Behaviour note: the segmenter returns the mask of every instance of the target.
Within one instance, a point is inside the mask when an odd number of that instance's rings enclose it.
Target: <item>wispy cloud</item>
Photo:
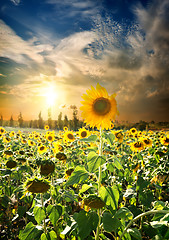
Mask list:
[[[37,46],[34,45],[30,42],[25,41],[20,37],[7,25],[1,20],[0,21],[0,36],[1,34],[0,43],[1,47],[0,48],[0,56],[3,57],[9,58],[19,63],[23,63],[25,64],[29,62],[29,59],[36,61],[34,62],[42,63],[43,61],[43,56],[39,54],[43,51],[43,50]]]
[[[21,1],[22,0],[9,0],[16,5],[19,5]]]

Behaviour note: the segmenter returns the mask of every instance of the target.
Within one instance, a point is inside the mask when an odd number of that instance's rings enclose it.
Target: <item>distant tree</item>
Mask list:
[[[62,112],[60,112],[58,116],[58,127],[60,130],[63,129],[63,125],[62,116]]]
[[[52,119],[51,112],[51,108],[49,108],[48,111],[48,125],[51,130],[52,127]]]
[[[1,114],[0,121],[0,126],[4,125],[3,124],[3,116]]]
[[[12,127],[14,126],[14,122],[12,114],[11,117],[9,121],[9,126]]]
[[[29,124],[29,128],[32,128],[33,126],[33,120],[30,120]]]
[[[78,125],[79,121],[77,117],[78,113],[77,107],[75,106],[73,110],[73,129],[76,130],[78,129]]]
[[[64,128],[65,126],[68,127],[69,125],[69,121],[67,115],[65,115],[64,118],[63,122]]]
[[[42,117],[41,110],[38,116],[38,128],[43,129],[44,127],[44,122]]]
[[[33,120],[32,125],[33,128],[38,128],[38,120]]]
[[[18,114],[18,119],[19,127],[23,127],[24,120],[23,119],[21,111],[19,115]]]

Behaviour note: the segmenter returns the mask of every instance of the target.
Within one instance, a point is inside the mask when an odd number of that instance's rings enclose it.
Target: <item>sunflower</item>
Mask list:
[[[64,161],[68,158],[67,157],[64,153],[60,152],[59,151],[56,155],[56,158],[62,161]]]
[[[47,130],[49,130],[49,126],[47,125],[45,125],[44,129]]]
[[[131,128],[130,131],[131,134],[133,135],[137,134],[137,132],[136,128]]]
[[[73,142],[75,139],[74,135],[72,131],[68,131],[64,133],[63,137],[64,141]]]
[[[45,160],[41,162],[40,167],[40,171],[41,175],[48,175],[54,172],[55,169],[55,165],[53,161],[49,160]]]
[[[13,131],[11,131],[9,135],[11,137],[15,136],[15,132]]]
[[[31,140],[28,140],[28,145],[31,146],[35,145],[35,142]]]
[[[50,134],[46,136],[46,139],[51,142],[53,142],[55,138],[56,137],[52,134]]]
[[[90,132],[84,128],[80,128],[78,134],[80,138],[87,138],[90,134]]]
[[[10,150],[5,150],[4,153],[4,155],[8,156],[8,157],[13,155],[13,152]]]
[[[17,166],[17,162],[11,159],[7,161],[6,164],[7,168],[10,168],[11,169],[16,167]]]
[[[63,152],[64,148],[59,142],[53,142],[54,150],[53,148],[54,153],[61,152]]]
[[[82,116],[85,120],[83,121],[91,126],[89,127],[97,127],[98,129],[101,127],[106,129],[110,129],[111,127],[111,121],[114,120],[118,112],[117,109],[117,104],[115,98],[116,94],[109,96],[105,88],[99,85],[99,82],[96,87],[96,89],[92,86],[91,85],[91,90],[86,90],[87,94],[83,94],[82,98],[85,100],[81,102],[84,105],[79,108],[82,110]]]
[[[143,150],[144,148],[144,143],[141,141],[137,141],[133,143],[131,143],[131,150],[136,152],[139,151]]]
[[[143,138],[141,139],[145,146],[146,147],[151,147],[153,142],[152,141],[151,139],[147,138]]]
[[[83,204],[91,208],[99,209],[104,207],[105,206],[105,202],[102,200],[101,199],[101,198],[93,194],[90,195],[84,199],[83,200]]]
[[[68,127],[66,125],[63,129],[64,131],[68,131]]]
[[[50,186],[49,182],[45,179],[39,179],[35,177],[36,178],[27,180],[25,184],[24,184],[26,188],[27,191],[33,193],[43,193],[48,191],[50,187]]]
[[[123,138],[124,136],[122,132],[120,131],[122,130],[115,132],[115,140],[121,142],[119,143],[123,142]]]
[[[65,174],[65,179],[68,179],[70,177],[74,170],[74,168],[68,168],[70,169],[66,169]]]
[[[2,127],[0,127],[0,134],[4,134],[6,132],[4,128]]]
[[[41,145],[38,147],[38,151],[41,155],[42,154],[47,151],[47,147],[43,145]]]
[[[28,141],[24,138],[22,138],[21,142],[24,144],[28,143],[26,142]]]
[[[11,142],[11,138],[7,136],[3,138],[3,140],[6,144],[7,143]]]
[[[169,135],[167,135],[167,136],[160,139],[162,144],[165,145],[169,145]]]

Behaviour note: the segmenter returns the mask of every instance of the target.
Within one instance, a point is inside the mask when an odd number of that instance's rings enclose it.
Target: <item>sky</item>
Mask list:
[[[137,122],[141,120],[146,121],[169,121],[169,0],[69,0],[0,0],[0,114],[5,119],[10,119],[11,114],[15,120],[21,111],[24,120],[38,119],[40,111],[43,118],[47,120],[48,108],[52,113],[52,118],[57,119],[57,115],[61,112],[71,118],[73,105],[78,107],[79,119],[81,113],[79,109],[82,100],[81,96],[92,86],[96,87],[97,83],[106,88],[110,95],[116,93],[116,98],[119,115],[116,120],[121,121]]]

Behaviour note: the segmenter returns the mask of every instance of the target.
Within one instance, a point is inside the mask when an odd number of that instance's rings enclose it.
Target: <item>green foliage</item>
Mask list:
[[[119,194],[119,192],[117,186],[114,185],[113,187],[109,187],[109,186],[105,188],[103,185],[100,189],[100,192],[99,192],[102,199],[106,204],[106,205],[110,206],[112,210],[116,210],[118,206]]]
[[[99,167],[105,163],[106,162],[106,158],[104,156],[100,156],[96,154],[96,153],[92,151],[92,152],[89,153],[87,159],[87,163],[89,172],[92,173],[96,171],[97,169],[98,171],[98,167]]]
[[[122,131],[123,137],[123,142],[119,142],[115,137],[116,131],[106,131],[99,135],[100,131],[93,131],[89,137],[82,139],[74,131],[75,140],[71,142],[64,142],[63,137],[64,131],[56,132],[44,131],[38,132],[18,132],[18,129],[13,133],[6,131],[0,137],[0,159],[1,157],[0,180],[1,185],[0,192],[0,203],[1,211],[0,215],[1,227],[1,236],[2,240],[10,239],[15,240],[17,236],[21,240],[55,240],[59,239],[82,240],[94,240],[99,225],[100,228],[100,239],[105,240],[114,236],[114,240],[154,239],[166,240],[169,239],[169,232],[168,228],[169,220],[169,207],[168,203],[169,195],[168,161],[169,151],[168,145],[164,145],[162,141],[168,134],[164,132],[137,132],[137,136],[132,135],[126,131]],[[135,142],[141,137],[151,138],[152,146],[146,146],[142,150],[135,152],[131,150],[131,143]],[[45,182],[51,186],[47,191],[42,194],[38,191],[27,192],[28,186],[32,186],[33,180]],[[40,163],[51,162],[55,165],[55,169],[51,175],[41,176]],[[17,167],[10,169],[7,168],[6,163],[9,159],[17,162]],[[42,145],[46,147],[46,152],[42,153],[38,152],[38,147]],[[47,134],[53,134],[53,142],[49,142],[46,138]],[[61,159],[55,157],[58,152],[62,153],[67,158]],[[64,125],[61,116],[60,114],[60,124]],[[58,151],[57,144],[63,146]],[[64,123],[68,124],[68,120],[66,117]],[[29,144],[30,139],[34,144]],[[103,148],[99,151],[99,146]]]
[[[71,185],[79,183],[81,183],[87,179],[89,174],[88,173],[84,167],[82,166],[77,166],[71,175],[69,179],[66,184],[67,185]]]
[[[78,235],[82,240],[86,238],[90,233],[91,231],[96,229],[99,219],[97,214],[94,212],[90,212],[88,213],[84,211],[80,211],[79,213],[75,213],[73,216],[73,217],[77,223],[78,227]]]

